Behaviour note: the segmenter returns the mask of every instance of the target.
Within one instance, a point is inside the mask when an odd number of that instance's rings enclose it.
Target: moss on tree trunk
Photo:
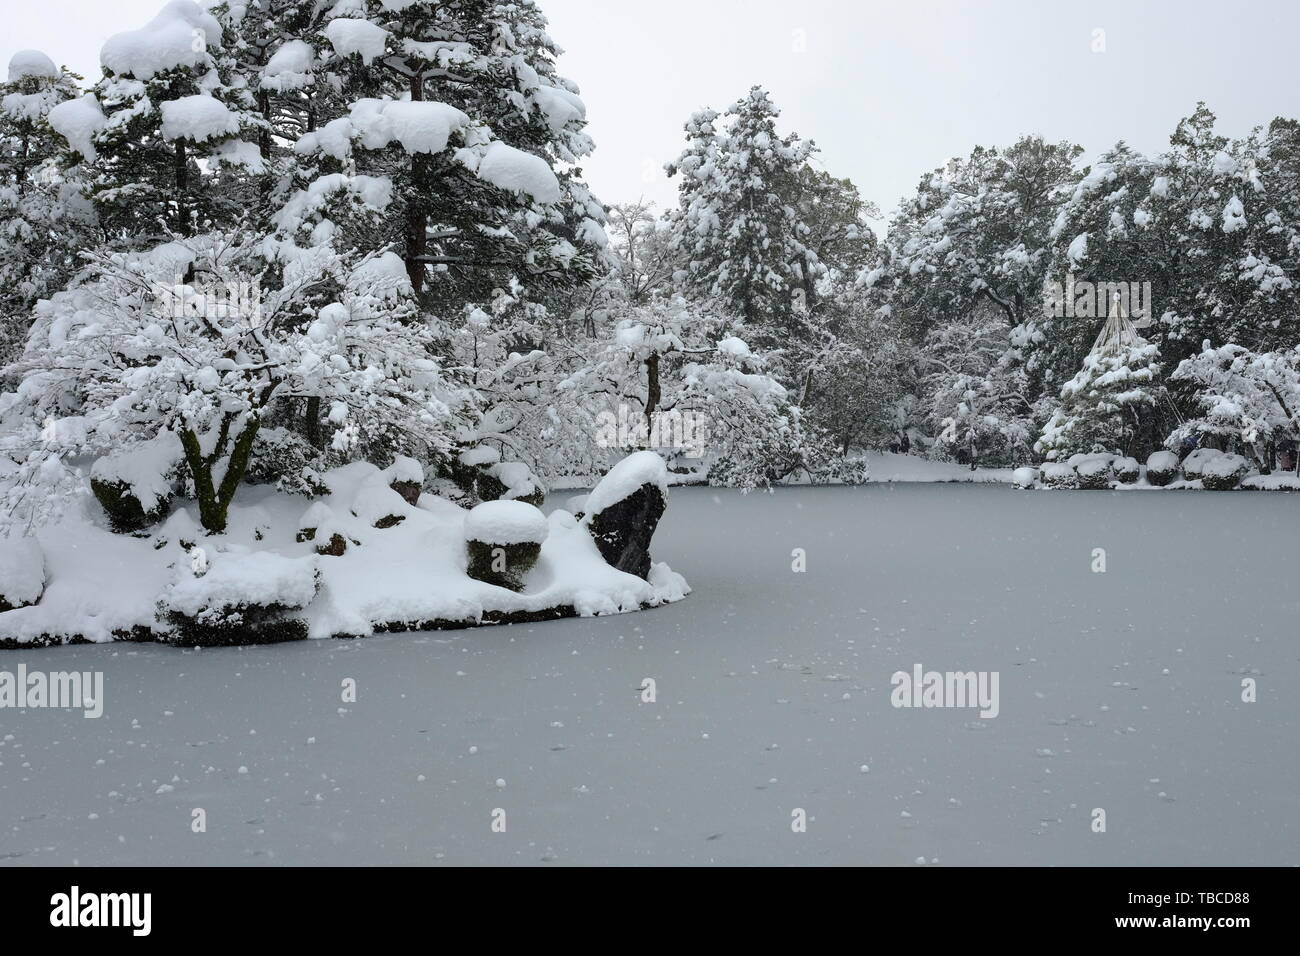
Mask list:
[[[222,533],[226,530],[229,507],[249,465],[252,447],[260,426],[258,419],[253,417],[233,441],[226,469],[219,484],[214,479],[214,469],[224,456],[225,449],[230,442],[229,428],[231,423],[229,419],[223,422],[213,454],[203,455],[199,434],[189,428],[181,433],[181,440],[199,504],[200,522],[208,533]]]

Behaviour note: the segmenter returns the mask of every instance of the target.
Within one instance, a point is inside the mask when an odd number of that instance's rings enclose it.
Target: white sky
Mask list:
[[[1300,4],[1290,0],[1247,0],[1233,4],[1203,0],[891,0],[540,0],[557,43],[566,50],[560,69],[581,86],[597,150],[583,166],[595,193],[607,203],[647,197],[665,206],[677,195],[660,168],[681,149],[683,123],[692,111],[706,105],[722,109],[756,83],[766,86],[783,112],[782,124],[817,142],[828,171],[850,178],[888,213],[923,173],[976,145],[1007,145],[1026,132],[1079,142],[1092,157],[1121,138],[1147,153],[1163,148],[1176,122],[1204,98],[1219,117],[1221,133],[1239,136],[1279,115],[1300,117],[1300,87],[1295,78],[1295,39],[1300,33]],[[97,72],[98,48],[109,34],[144,24],[162,5],[162,0],[6,0],[0,64],[20,49],[34,47],[89,77]],[[1094,29],[1105,30],[1105,53],[1092,53]]]

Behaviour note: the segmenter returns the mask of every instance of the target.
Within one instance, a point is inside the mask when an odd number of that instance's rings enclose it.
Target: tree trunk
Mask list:
[[[181,433],[181,442],[194,485],[200,512],[200,523],[209,534],[220,534],[226,530],[229,508],[249,466],[252,446],[261,425],[254,417],[236,439],[220,486],[215,485],[213,470],[222,457],[220,446],[209,456],[203,456],[199,435],[189,428]]]
[[[421,296],[424,286],[426,267],[421,260],[427,249],[427,217],[422,204],[422,197],[428,174],[430,157],[417,154],[411,157],[411,172],[412,188],[407,201],[406,224],[406,252],[405,259],[406,269],[416,297]],[[424,101],[423,75],[418,72],[410,80],[410,95],[413,102]]]
[[[183,142],[177,142],[174,147],[176,206],[176,231],[182,235],[189,235],[189,223],[187,214],[188,170],[187,151]]]
[[[323,432],[321,420],[321,398],[317,396],[312,396],[307,399],[305,415],[305,428],[307,440],[315,449],[323,446]]]

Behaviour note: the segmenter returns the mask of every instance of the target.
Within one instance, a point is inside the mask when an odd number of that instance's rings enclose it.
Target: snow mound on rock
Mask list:
[[[546,540],[549,530],[547,517],[537,508],[521,501],[499,500],[482,503],[471,510],[465,520],[465,536],[467,540],[474,540],[490,544],[540,543]]]
[[[640,451],[629,455],[614,466],[592,491],[585,502],[584,523],[590,523],[591,518],[612,505],[629,497],[645,484],[655,485],[667,497],[668,473],[664,460],[654,451]]]
[[[203,611],[242,607],[279,607],[295,609],[306,607],[316,594],[318,583],[318,559],[314,556],[288,557],[265,551],[238,551],[232,550],[211,557],[208,571],[198,578],[184,569],[164,598],[167,609],[193,618]]]
[[[12,608],[36,603],[44,591],[46,579],[44,553],[35,537],[0,537],[0,605],[6,604]]]

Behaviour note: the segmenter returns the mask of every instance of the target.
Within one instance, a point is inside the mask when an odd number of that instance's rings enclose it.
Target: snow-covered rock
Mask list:
[[[517,501],[499,500],[482,503],[470,511],[465,521],[465,535],[467,539],[480,541],[492,544],[542,543],[548,535],[549,527],[546,516],[535,506]]]
[[[44,553],[36,537],[0,537],[0,613],[36,604],[45,590],[46,576]]]
[[[541,553],[541,546],[549,535],[550,522],[535,506],[517,501],[499,500],[485,502],[474,508],[465,519],[465,534],[468,557],[468,573],[471,578],[517,591],[522,590],[529,572],[534,568]]]
[[[417,505],[424,485],[424,470],[419,461],[406,456],[397,456],[391,466],[384,470],[383,474],[390,488],[399,495],[409,504],[413,506]]]
[[[160,608],[174,629],[169,642],[187,646],[233,645],[276,642],[307,638],[306,620],[294,613],[306,608],[315,596],[320,583],[317,557],[287,557],[266,551],[230,550],[210,557],[205,572],[197,576],[191,567],[179,567],[176,579],[163,597]]]
[[[184,459],[180,441],[175,432],[165,431],[153,439],[133,444],[119,451],[96,459],[91,469],[91,488],[107,515],[114,531],[132,533],[163,519],[170,507],[177,468]]]
[[[599,482],[588,497],[582,524],[588,528],[601,553],[610,565],[628,573],[647,579],[652,564],[649,547],[658,523],[666,509],[668,480],[667,468],[662,458],[653,451],[641,451],[624,458]]]

